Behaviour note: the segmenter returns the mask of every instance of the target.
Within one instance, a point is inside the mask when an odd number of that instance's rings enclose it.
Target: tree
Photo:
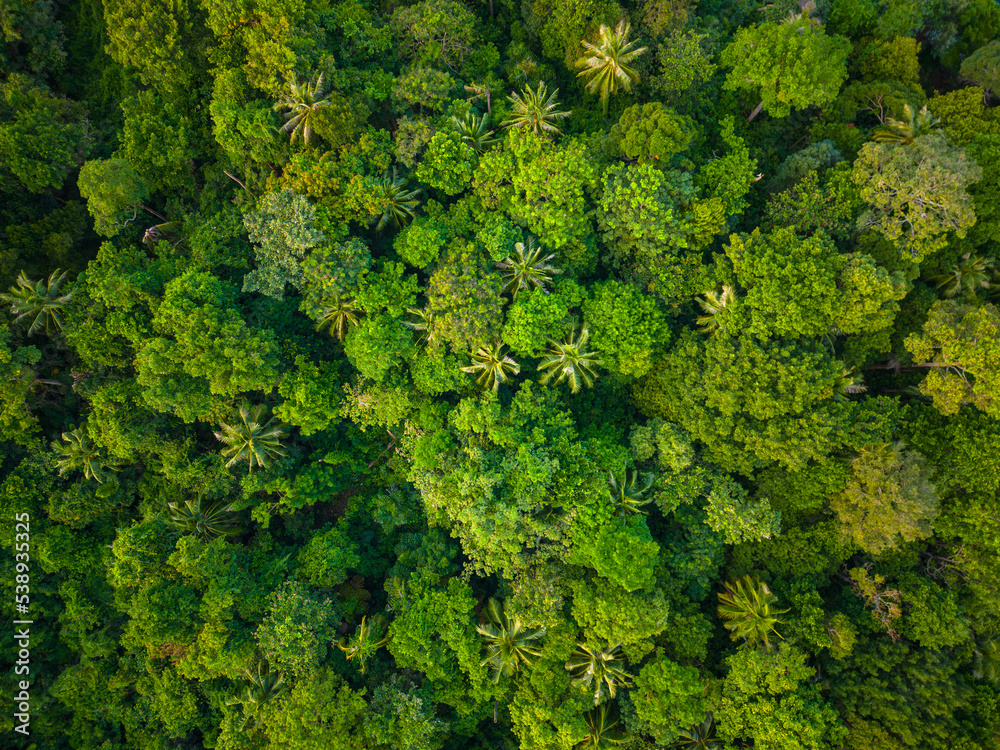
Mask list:
[[[327,644],[341,615],[338,605],[332,599],[297,581],[287,581],[271,595],[265,616],[253,636],[270,663],[283,672],[296,677],[301,677],[316,669],[327,654]]]
[[[753,502],[747,502],[748,491],[731,479],[717,482],[708,496],[707,515],[706,522],[714,530],[722,533],[727,544],[736,544],[770,538],[781,531],[781,511],[773,511],[768,500],[764,497]]]
[[[528,666],[541,654],[535,642],[545,636],[545,628],[530,629],[525,627],[518,617],[510,617],[504,610],[503,603],[491,597],[486,606],[487,623],[476,626],[476,630],[483,638],[486,644],[486,658],[481,662],[481,666],[490,666],[492,683],[498,684],[501,678],[512,677],[523,665]]]
[[[625,664],[621,654],[620,643],[601,649],[589,647],[579,643],[565,666],[573,677],[572,686],[593,687],[593,703],[595,707],[607,699],[615,699],[618,686],[627,688],[632,686],[631,677],[624,669]]]
[[[472,364],[460,369],[464,372],[478,375],[476,381],[480,386],[496,391],[501,383],[506,383],[512,375],[520,374],[520,368],[517,362],[503,352],[504,345],[498,341],[494,341],[493,343],[479,348],[476,352],[471,354]]]
[[[828,333],[851,334],[889,329],[909,288],[902,273],[891,274],[867,255],[859,253],[847,254],[840,252],[832,240],[820,231],[808,238],[800,238],[793,228],[783,228],[764,235],[757,229],[748,237],[732,236],[725,249],[740,287],[746,291],[739,301],[739,308],[749,313],[750,320],[743,330],[760,337],[774,335],[792,338],[799,336],[821,336]],[[743,316],[735,314],[727,317],[735,322]]]
[[[546,290],[546,284],[551,282],[553,275],[563,273],[548,262],[555,258],[554,252],[543,256],[544,250],[533,235],[528,235],[526,242],[517,242],[514,247],[514,254],[497,263],[497,267],[505,272],[503,276],[505,283],[501,293],[510,293],[515,300],[519,291],[536,288]]]
[[[822,696],[820,686],[811,680],[817,669],[806,665],[808,654],[783,642],[776,651],[742,649],[725,660],[730,668],[722,688],[722,696],[714,713],[719,737],[734,745],[735,738],[750,739],[759,750],[816,750],[838,746],[845,732],[839,721],[838,712]]]
[[[641,105],[633,105],[625,110],[610,133],[610,140],[626,157],[644,162],[650,161],[665,162],[673,155],[685,151],[690,145],[695,135],[693,123],[689,118],[681,116],[658,102]]]
[[[921,332],[911,333],[904,342],[906,349],[912,353],[918,366],[931,369],[920,384],[920,391],[933,399],[935,405],[943,414],[956,415],[963,404],[970,403],[993,417],[1000,417],[1000,380],[996,379],[1000,371],[1000,311],[992,303],[977,307],[955,300],[935,301]]]
[[[762,644],[767,651],[771,650],[770,633],[780,636],[774,627],[782,621],[776,616],[789,611],[774,608],[777,598],[765,583],[755,576],[747,575],[739,579],[724,584],[726,592],[718,594],[719,604],[717,611],[720,617],[724,619],[724,625],[730,632],[731,639],[735,641],[741,638],[752,648]]]
[[[636,677],[632,698],[645,732],[650,734],[661,744],[673,743],[682,737],[681,729],[699,722],[706,712],[704,696],[705,686],[696,668],[689,666],[681,666],[661,656],[647,663]]]
[[[150,192],[149,186],[124,159],[96,160],[86,162],[80,170],[78,185],[81,195],[87,202],[87,208],[94,220],[94,230],[106,237],[115,236],[128,224],[136,219],[139,209],[147,210],[143,204]]]
[[[403,56],[421,66],[442,66],[458,74],[464,70],[465,64],[478,42],[474,16],[464,4],[455,0],[423,0],[415,5],[398,8],[393,12],[391,25],[399,43],[399,49]]]
[[[0,85],[0,183],[8,194],[25,189],[31,193],[43,193],[52,188],[60,189],[66,178],[86,156],[90,139],[86,106],[63,97],[58,97],[35,85],[28,75],[11,72]]]
[[[102,484],[107,478],[106,471],[118,471],[119,469],[113,459],[105,455],[104,451],[95,445],[85,424],[61,435],[63,442],[53,441],[50,446],[56,454],[56,466],[61,476],[71,471],[81,470],[86,478]]]
[[[826,348],[816,342],[743,339],[715,336],[704,340],[688,333],[634,388],[637,405],[644,414],[677,423],[705,446],[705,455],[725,469],[746,473],[774,462],[796,469],[804,467],[808,461],[826,454],[843,438],[849,406],[833,402],[834,386],[843,375],[843,364],[831,358]]]
[[[207,544],[220,537],[237,536],[241,531],[238,518],[225,501],[207,501],[204,495],[199,495],[196,499],[183,501],[183,503],[175,502],[167,503],[171,523],[183,533],[195,535]]]
[[[552,123],[554,121],[570,117],[571,111],[558,111],[559,104],[556,98],[559,89],[547,92],[545,81],[541,81],[534,90],[528,85],[519,93],[512,93],[509,98],[513,105],[510,118],[502,124],[506,127],[530,130],[538,135],[558,135],[562,131]]]
[[[750,122],[764,109],[774,117],[785,117],[795,108],[826,104],[834,99],[847,75],[846,59],[852,47],[848,40],[840,36],[828,37],[823,28],[804,13],[782,22],[767,21],[755,27],[740,28],[720,56],[721,65],[731,68],[724,87],[729,90],[742,90],[760,97],[760,101],[748,118]]]
[[[660,304],[653,295],[645,294],[634,285],[610,279],[591,285],[589,297],[582,304],[583,315],[592,334],[592,343],[601,354],[602,364],[611,372],[619,376],[636,378],[645,375],[666,349],[671,339],[671,332]]]
[[[904,450],[902,443],[865,446],[851,463],[851,477],[843,492],[831,499],[830,506],[837,516],[842,534],[851,542],[869,554],[877,556],[899,548],[903,544],[928,537],[932,532],[930,523],[938,513],[938,498],[934,487],[923,474],[924,459],[920,454]]]
[[[858,228],[871,228],[896,245],[902,254],[918,262],[947,245],[949,233],[954,232],[960,239],[976,221],[967,188],[979,179],[982,171],[960,148],[952,145],[939,132],[916,137],[910,145],[900,146],[883,143],[868,143],[862,148],[853,170],[853,180],[870,209],[858,219]]]
[[[290,141],[293,145],[301,137],[306,146],[311,146],[314,133],[314,124],[320,110],[330,104],[330,99],[325,94],[325,73],[320,73],[318,77],[307,81],[289,81],[286,86],[286,91],[273,107],[274,111],[289,110],[284,116],[286,121],[281,130],[286,133],[290,133]]]
[[[252,472],[254,467],[266,469],[273,461],[288,454],[286,450],[279,442],[288,435],[288,427],[275,416],[263,421],[267,414],[266,404],[259,404],[252,407],[245,400],[238,409],[240,421],[233,425],[220,423],[221,431],[214,433],[217,439],[225,444],[222,454],[227,458],[226,467],[230,468],[245,461],[248,465],[248,472]]]
[[[414,211],[419,204],[417,197],[421,191],[417,189],[411,191],[407,190],[407,181],[403,176],[398,176],[394,166],[390,175],[388,171],[382,175],[376,186],[376,194],[380,204],[381,215],[376,226],[376,231],[382,231],[391,223],[396,229],[400,229],[415,218]]]
[[[613,30],[602,24],[599,29],[596,43],[581,42],[588,54],[577,61],[577,67],[582,68],[577,77],[589,78],[586,89],[592,93],[597,92],[606,115],[608,99],[620,89],[626,92],[630,90],[632,85],[639,82],[639,73],[628,64],[647,51],[647,47],[635,48],[636,43],[628,39],[631,27],[625,20],[621,20]]]
[[[75,290],[71,289],[60,295],[60,290],[66,279],[67,272],[60,273],[60,269],[55,269],[45,281],[41,279],[37,282],[31,282],[22,270],[15,285],[8,293],[0,294],[0,299],[11,305],[11,312],[15,316],[15,323],[33,317],[28,331],[28,335],[40,333],[44,328],[46,335],[53,336],[62,330],[61,310],[73,297]]]
[[[597,376],[595,368],[602,363],[598,356],[598,352],[585,351],[589,338],[589,330],[584,326],[577,334],[575,326],[560,343],[549,339],[547,350],[542,351],[542,358],[539,364],[539,370],[545,371],[540,381],[545,386],[554,379],[557,386],[564,382],[569,383],[572,393],[579,393],[581,386],[592,387]]]
[[[244,277],[243,291],[256,291],[276,299],[283,299],[286,284],[298,289],[303,286],[303,272],[301,264],[306,252],[324,241],[326,237],[315,227],[316,209],[307,197],[286,189],[279,193],[270,193],[262,198],[258,208],[245,216],[244,221],[250,240],[256,244],[255,251],[257,267]]]
[[[1000,41],[993,41],[980,47],[962,61],[960,72],[962,78],[969,80],[982,88],[986,93],[987,97],[1000,93]]]
[[[502,282],[499,274],[485,264],[481,255],[472,244],[459,243],[449,250],[430,277],[426,292],[428,301],[427,312],[433,317],[432,330],[434,335],[457,350],[474,351],[496,339],[501,325],[503,300],[500,294]]]
[[[478,163],[478,150],[464,140],[458,132],[443,129],[433,135],[415,173],[417,179],[427,183],[433,188],[440,190],[448,195],[457,195],[470,187],[475,169]]]
[[[532,133],[515,130],[508,134],[501,147],[482,155],[473,183],[474,193],[485,209],[504,212],[513,222],[545,240],[544,244],[559,253],[561,266],[569,273],[590,270],[595,266],[597,258],[591,235],[593,231],[592,206],[587,194],[596,185],[598,172],[593,155],[581,141],[567,139],[554,144]],[[501,223],[493,230],[501,239],[507,240],[521,230]],[[507,250],[493,259],[501,260],[511,252]]]

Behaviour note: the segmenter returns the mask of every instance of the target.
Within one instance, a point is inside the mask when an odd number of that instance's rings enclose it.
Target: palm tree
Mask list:
[[[624,671],[624,660],[621,655],[620,643],[600,650],[592,649],[582,644],[578,644],[569,661],[566,662],[565,667],[573,677],[571,684],[575,686],[594,686],[594,706],[598,705],[606,694],[611,699],[616,698],[617,686],[632,687],[631,675]]]
[[[622,19],[614,30],[601,24],[596,44],[582,42],[587,54],[576,62],[576,66],[582,69],[577,77],[588,77],[587,91],[599,93],[605,115],[609,96],[616,94],[619,90],[629,91],[634,83],[638,83],[640,76],[629,64],[647,51],[647,47],[635,48],[635,42],[629,41],[630,25]]]
[[[867,392],[867,388],[863,383],[863,377],[857,374],[852,370],[845,368],[833,385],[833,396],[836,401],[843,402],[848,402],[849,396]]]
[[[264,423],[267,407],[262,404],[251,407],[245,400],[239,408],[240,422],[234,425],[220,423],[221,431],[214,433],[216,438],[227,445],[221,453],[229,459],[225,466],[229,468],[243,461],[248,462],[248,471],[251,472],[255,466],[266,469],[271,461],[288,454],[279,441],[289,434],[286,425],[273,416]]]
[[[283,695],[288,689],[281,674],[270,672],[267,660],[260,660],[256,674],[248,670],[244,670],[244,674],[249,684],[245,688],[244,692],[241,697],[233,697],[226,701],[227,705],[242,705],[245,715],[245,719],[239,731],[244,731],[256,716],[261,707]]]
[[[490,344],[479,348],[476,352],[470,355],[472,362],[469,366],[460,368],[465,373],[478,374],[476,381],[479,386],[492,388],[496,392],[501,383],[506,383],[511,375],[518,375],[521,369],[516,361],[504,353],[504,345],[497,340]]]
[[[641,484],[637,486],[640,475],[638,471],[625,470],[623,481],[619,482],[613,472],[609,472],[608,486],[613,504],[620,512],[623,518],[627,512],[645,514],[640,508],[648,503],[652,502],[652,498],[642,500],[641,498],[652,486],[655,476],[651,473],[647,474]]]
[[[584,721],[588,728],[588,735],[580,742],[574,746],[574,750],[584,750],[587,748],[606,749],[624,745],[628,735],[615,728],[620,724],[619,716],[613,716],[608,704],[602,704],[584,714]]]
[[[317,332],[328,326],[331,335],[335,335],[341,341],[349,326],[358,324],[361,311],[352,297],[343,295],[337,290],[326,302],[322,307],[320,319],[316,327]]]
[[[720,750],[724,747],[723,743],[716,739],[714,731],[714,719],[712,713],[708,713],[705,720],[700,724],[680,731],[678,739],[673,743],[674,747],[696,750]]]
[[[890,143],[900,145],[911,145],[916,138],[931,132],[935,129],[939,121],[930,114],[925,105],[916,115],[910,105],[906,104],[904,108],[904,117],[901,121],[893,118],[886,118],[885,127],[878,130],[872,136],[875,141],[881,143]]]
[[[367,661],[379,648],[390,640],[389,635],[379,638],[384,628],[384,618],[376,617],[371,624],[366,623],[366,616],[363,616],[361,623],[349,640],[341,637],[336,646],[345,653],[348,661],[356,660],[361,674],[365,673]]]
[[[700,326],[702,334],[713,335],[717,332],[724,332],[725,328],[720,323],[718,315],[732,308],[737,299],[734,289],[731,285],[725,284],[718,290],[704,292],[704,298],[695,298],[705,315],[698,317],[695,322]]]
[[[481,98],[485,100],[487,108],[487,113],[491,115],[491,100],[492,92],[488,86],[484,84],[478,84],[474,83],[465,85],[464,89],[469,96],[468,101],[472,102]]]
[[[490,118],[489,114],[478,117],[471,110],[464,118],[452,117],[452,125],[459,134],[463,143],[465,143],[475,150],[480,155],[490,146],[496,143],[497,139],[493,135],[494,131],[490,127]]]
[[[545,386],[555,377],[555,385],[559,385],[564,381],[569,383],[573,394],[578,393],[582,385],[592,387],[597,375],[594,368],[603,363],[597,357],[599,353],[584,351],[589,338],[589,332],[585,326],[577,336],[575,329],[569,332],[561,344],[549,339],[547,349],[542,352],[543,357],[538,368],[546,371],[539,381]]]
[[[376,227],[376,231],[381,231],[391,222],[398,230],[411,221],[415,217],[414,210],[419,204],[417,198],[421,189],[407,191],[407,179],[397,175],[396,167],[392,167],[391,173],[387,170],[380,179],[376,187],[376,191],[383,205],[383,212]]]
[[[198,536],[203,542],[208,543],[222,536],[234,536],[240,533],[238,517],[224,502],[206,502],[203,495],[199,495],[196,500],[187,500],[183,505],[176,503],[167,503],[172,524],[186,534]]]
[[[434,327],[434,323],[435,315],[431,310],[426,308],[407,308],[409,319],[404,321],[404,326],[411,330],[419,332],[418,344],[429,344],[433,343],[438,339]]]
[[[105,471],[119,471],[120,467],[115,462],[104,455],[101,449],[96,446],[92,441],[85,425],[81,425],[71,431],[62,433],[61,437],[65,444],[54,440],[50,446],[56,454],[56,465],[61,476],[68,472],[81,469],[86,479],[91,479],[101,484],[106,480]]]
[[[504,271],[503,277],[506,282],[501,293],[510,293],[515,300],[519,291],[537,288],[544,290],[546,283],[551,282],[552,276],[563,272],[559,269],[554,268],[549,262],[555,257],[554,253],[543,256],[543,250],[534,236],[528,235],[527,242],[519,242],[515,244],[513,255],[496,264],[498,268]]]
[[[288,90],[273,107],[274,111],[290,110],[284,115],[287,121],[282,127],[283,132],[291,133],[290,141],[293,145],[301,135],[307,147],[311,142],[313,134],[312,124],[316,114],[321,108],[330,105],[329,99],[324,97],[324,88],[325,74],[321,73],[317,78],[311,81],[293,82],[288,83]]]
[[[936,287],[944,298],[950,299],[965,293],[974,294],[977,289],[990,289],[991,283],[996,265],[994,259],[966,253],[961,256],[961,261],[947,273],[930,277],[929,281],[937,282]]]
[[[541,655],[535,643],[545,635],[545,628],[533,629],[525,628],[518,618],[511,618],[505,613],[502,602],[490,597],[485,610],[489,622],[475,627],[486,643],[486,658],[481,662],[481,666],[490,666],[492,682],[497,685],[502,677],[509,677],[518,672],[522,664],[526,666],[532,664],[532,658]]]
[[[978,640],[974,647],[974,666],[972,675],[974,679],[988,682],[995,686],[1000,686],[1000,644],[995,636]]]
[[[540,81],[535,91],[526,85],[520,94],[514,93],[509,97],[513,105],[510,119],[502,124],[507,127],[524,128],[529,129],[540,135],[545,134],[557,135],[561,133],[560,129],[553,124],[554,120],[563,119],[571,115],[571,111],[557,111],[559,104],[556,99],[558,88],[547,94],[545,81]]]
[[[780,637],[775,628],[780,621],[776,615],[789,611],[772,609],[777,598],[759,578],[748,574],[733,582],[724,583],[727,592],[718,594],[720,604],[717,609],[719,616],[725,620],[724,626],[731,631],[730,636],[733,641],[743,637],[748,645],[755,646],[762,642],[766,650],[770,650],[769,634],[773,632]]]
[[[11,313],[15,315],[15,323],[27,318],[34,318],[28,330],[29,335],[38,333],[44,328],[45,334],[51,336],[61,330],[62,324],[59,314],[62,307],[72,299],[74,293],[72,289],[64,294],[58,294],[66,278],[67,272],[60,273],[60,269],[56,269],[46,280],[30,281],[22,269],[15,286],[11,287],[9,293],[0,294],[0,299],[11,305]]]

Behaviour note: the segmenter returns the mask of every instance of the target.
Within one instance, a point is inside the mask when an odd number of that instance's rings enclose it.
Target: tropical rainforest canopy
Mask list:
[[[3,747],[46,750],[552,750],[685,747],[772,750],[997,750],[1000,746],[1000,204],[1000,9],[995,0],[448,0],[4,0],[0,5],[0,488],[3,597],[12,602],[22,562],[30,571],[31,735],[17,734],[9,706],[2,716]],[[30,549],[18,545],[14,514],[30,516]],[[3,627],[3,658],[18,652],[11,628]]]

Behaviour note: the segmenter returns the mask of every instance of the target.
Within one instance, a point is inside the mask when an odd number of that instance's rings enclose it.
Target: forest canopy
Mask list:
[[[11,693],[30,692],[30,711],[0,718],[4,747],[14,750],[582,750],[586,749],[1000,750],[1000,5],[994,0],[142,0],[5,0],[0,11],[0,474],[2,589],[15,617],[30,620],[30,668],[11,672]],[[2,652],[10,664],[27,646],[5,627]]]

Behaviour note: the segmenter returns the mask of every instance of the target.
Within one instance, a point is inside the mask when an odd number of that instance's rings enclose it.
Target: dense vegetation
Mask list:
[[[1000,745],[1000,113],[1000,8],[994,0],[426,0],[4,0],[0,19],[0,317],[0,493],[5,601],[15,597],[14,513],[31,513],[32,735],[23,737],[3,713],[4,748],[422,750],[722,747],[768,750],[996,750]],[[16,653],[11,629],[3,628],[4,655]]]

